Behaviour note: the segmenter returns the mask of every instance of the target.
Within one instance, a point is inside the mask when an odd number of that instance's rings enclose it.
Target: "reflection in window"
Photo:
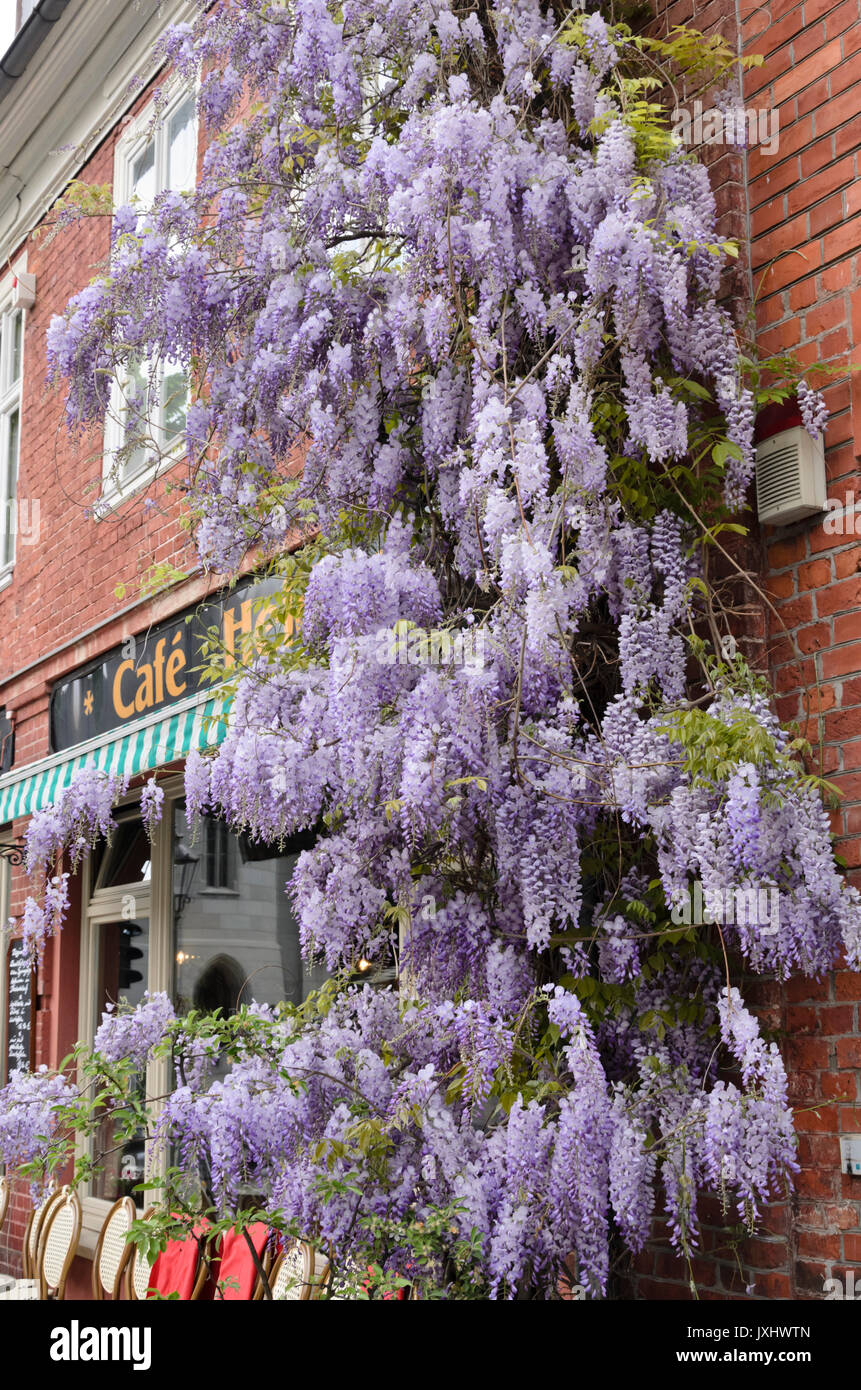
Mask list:
[[[109,847],[105,848],[103,842],[97,847],[94,865],[94,882],[97,889],[109,888],[127,884],[134,885],[151,882],[151,851],[149,841],[139,815],[119,822]]]
[[[176,192],[192,190],[195,186],[197,149],[195,115],[195,98],[189,94],[168,121],[165,180],[165,186]]]
[[[299,856],[273,848],[268,858],[243,856],[239,839],[221,821],[203,817],[195,832],[187,822],[181,804],[175,811],[173,886],[175,918],[175,1002],[178,1012],[193,1008],[208,1010],[219,1008],[227,1015],[251,1000],[274,1005],[284,1000],[299,1004],[328,977],[324,966],[302,961],[298,924],[285,888]]]
[[[203,828],[203,837],[205,848],[205,856],[203,862],[206,886],[215,890],[235,890],[236,837],[231,834],[226,824],[220,819],[206,818]]]
[[[156,191],[155,141],[151,140],[144,150],[132,163],[130,183],[132,195],[140,200],[145,207],[152,204]]]

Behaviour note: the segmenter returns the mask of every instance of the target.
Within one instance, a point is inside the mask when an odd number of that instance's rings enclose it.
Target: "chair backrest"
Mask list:
[[[45,1229],[46,1222],[59,1196],[56,1185],[52,1183],[43,1198],[42,1202],[31,1211],[26,1227],[22,1253],[24,1265],[24,1277],[38,1279],[40,1274],[38,1268],[40,1241]]]
[[[269,1277],[269,1281],[273,1299],[306,1301],[317,1297],[322,1286],[328,1264],[327,1257],[306,1242],[290,1241],[277,1259]]]
[[[0,1179],[0,1233],[2,1231],[9,1203],[10,1195],[10,1185],[8,1180],[4,1175]]]
[[[134,1201],[126,1195],[114,1203],[107,1215],[100,1231],[92,1266],[92,1283],[95,1300],[103,1300],[108,1293],[113,1300],[118,1298],[126,1264],[131,1254],[131,1248],[125,1239],[137,1214]]]
[[[148,1290],[151,1284],[152,1266],[139,1250],[135,1249],[132,1255],[128,1269],[128,1288],[129,1296],[132,1301],[142,1301],[146,1299]]]
[[[224,1234],[219,1251],[216,1281],[219,1287],[215,1297],[229,1301],[247,1301],[254,1298],[258,1283],[259,1274],[244,1234],[240,1231],[229,1230]],[[265,1222],[256,1222],[247,1228],[248,1234],[263,1268],[267,1268],[266,1248],[269,1236],[269,1229]]]
[[[126,1269],[127,1296],[132,1301],[141,1301],[145,1299],[150,1282],[152,1266],[148,1260],[142,1255],[138,1246],[131,1244],[129,1260]],[[141,1220],[147,1221],[153,1213],[154,1207],[150,1206],[143,1212]]]
[[[44,1234],[39,1243],[39,1276],[42,1299],[53,1298],[60,1300],[64,1298],[66,1279],[77,1250],[82,1221],[82,1207],[77,1193],[67,1188],[59,1196],[59,1200],[53,1204],[45,1226]]]
[[[31,1208],[27,1218],[24,1234],[21,1252],[22,1261],[23,1277],[27,1278],[31,1277],[30,1241],[35,1215],[36,1208]]]
[[[157,1256],[150,1273],[148,1286],[165,1297],[176,1292],[181,1300],[198,1300],[207,1285],[209,1272],[206,1261],[201,1258],[199,1239],[209,1224],[206,1220],[191,1227],[186,1238],[169,1240],[166,1249]]]

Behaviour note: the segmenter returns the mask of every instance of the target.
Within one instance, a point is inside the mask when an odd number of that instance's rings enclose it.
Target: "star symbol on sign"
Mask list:
[[[84,713],[88,715],[92,714],[94,701],[92,691],[87,691],[84,700]]]

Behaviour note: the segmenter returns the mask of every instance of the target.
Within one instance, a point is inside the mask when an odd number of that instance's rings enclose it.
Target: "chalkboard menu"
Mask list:
[[[21,1068],[30,1069],[32,1065],[32,1044],[35,1001],[33,987],[33,974],[30,960],[21,941],[13,941],[9,950],[7,982],[6,1075],[4,1080],[8,1080],[12,1072]]]

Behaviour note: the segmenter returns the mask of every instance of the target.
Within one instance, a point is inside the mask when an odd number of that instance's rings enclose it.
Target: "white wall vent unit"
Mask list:
[[[36,280],[35,274],[19,271],[15,271],[13,279],[12,309],[32,309],[35,304]]]
[[[841,1165],[841,1171],[850,1175],[861,1177],[861,1135],[851,1135],[841,1136],[840,1141]]]
[[[774,526],[784,525],[823,511],[826,504],[826,488],[823,439],[821,434],[814,440],[802,426],[794,426],[772,435],[757,446],[755,468],[758,521]]]

